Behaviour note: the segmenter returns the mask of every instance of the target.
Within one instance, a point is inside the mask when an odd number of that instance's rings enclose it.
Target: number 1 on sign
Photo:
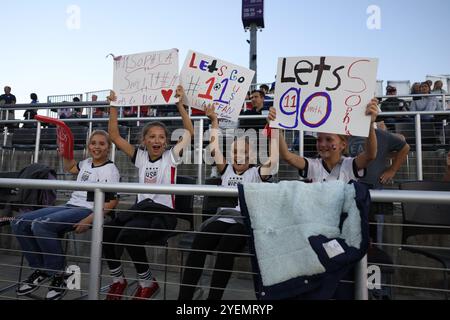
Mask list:
[[[215,78],[213,77],[206,81],[206,84],[210,83],[209,84],[209,86],[205,94],[199,94],[198,97],[201,98],[211,100],[214,98],[211,95],[211,93],[213,86],[215,82]]]

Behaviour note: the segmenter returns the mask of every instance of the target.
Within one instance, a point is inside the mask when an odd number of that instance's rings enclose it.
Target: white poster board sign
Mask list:
[[[254,75],[254,71],[248,69],[222,60],[199,53],[191,50],[188,54],[180,74],[180,83],[184,88],[188,105],[193,108],[204,110],[206,105],[211,104],[215,106],[215,110],[219,118],[225,119],[236,122],[237,120]]]
[[[290,57],[288,58],[279,58],[274,103],[277,113],[276,121],[271,122],[271,127],[359,136],[367,137],[369,133],[370,117],[365,115],[366,107],[375,93],[378,60],[369,58],[335,57]]]
[[[177,100],[175,97],[176,88],[179,83],[178,66],[178,49],[171,49],[171,50],[148,52],[121,56],[114,59],[113,88],[117,96],[117,101],[112,105],[119,106],[156,105],[169,104],[174,104]]]

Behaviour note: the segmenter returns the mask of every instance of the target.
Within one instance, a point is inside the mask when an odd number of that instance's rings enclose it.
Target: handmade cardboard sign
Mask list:
[[[175,97],[176,88],[179,83],[178,66],[178,49],[172,49],[170,50],[150,52],[114,57],[114,62],[113,89],[117,96],[117,100],[111,104],[115,106],[160,105],[169,104],[174,104],[177,100]]]
[[[370,117],[365,115],[366,107],[372,98],[375,91],[378,60],[370,58],[336,57],[325,57],[299,57],[279,58],[274,103],[277,113],[276,120],[271,122],[270,127],[278,128],[332,133],[367,137],[369,133]]]
[[[237,122],[239,114],[241,110],[254,75],[254,71],[248,69],[222,60],[199,53],[191,50],[188,54],[180,74],[180,83],[184,88],[186,96],[187,104],[193,108],[204,110],[208,104],[214,105],[219,118]]]

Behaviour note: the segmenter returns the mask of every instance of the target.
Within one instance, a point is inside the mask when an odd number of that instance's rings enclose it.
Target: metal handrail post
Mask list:
[[[91,251],[90,258],[88,298],[90,300],[99,300],[100,285],[101,275],[102,241],[103,235],[103,221],[104,217],[103,212],[103,206],[105,197],[104,192],[100,189],[95,189],[94,198],[94,217],[93,221],[92,234]]]
[[[36,140],[35,144],[34,161],[32,162],[37,163],[38,163],[39,151],[40,146],[41,130],[41,125],[39,121],[37,121],[36,126]]]
[[[304,142],[305,144],[304,137],[304,132],[305,131],[301,130],[299,132],[299,155],[302,157],[304,157]]]
[[[367,255],[366,255],[357,263],[355,273],[355,299],[358,300],[368,300],[368,296],[367,275],[368,274],[367,267]]]
[[[421,118],[420,114],[416,114],[415,119],[415,127],[416,149],[416,162],[417,180],[422,181],[423,179],[423,171],[422,148],[422,144],[421,123]]]
[[[197,180],[197,184],[200,185],[203,183],[203,138],[204,120],[200,118],[199,122],[198,143],[198,153],[197,162],[198,160],[197,167],[197,173],[198,177]]]

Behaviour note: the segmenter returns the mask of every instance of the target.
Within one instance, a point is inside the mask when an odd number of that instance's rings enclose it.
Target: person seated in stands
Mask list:
[[[379,127],[375,130],[377,141],[377,150],[376,157],[368,166],[366,176],[359,180],[366,183],[373,189],[382,189],[387,184],[392,183],[393,179],[398,171],[405,162],[410,151],[410,147],[406,142],[404,137],[381,129]],[[348,139],[349,155],[355,157],[364,151],[365,138],[353,136]],[[383,208],[388,207],[384,203],[376,202],[371,205],[370,218],[374,221],[383,222],[383,214],[388,214],[393,212],[383,212]],[[377,229],[370,225],[372,239],[376,241],[382,239],[376,239]],[[392,210],[392,205],[390,202],[390,207]],[[387,161],[392,160],[390,164]]]
[[[206,220],[200,228],[200,233],[196,234],[185,267],[179,294],[179,300],[192,300],[197,283],[200,279],[208,252],[219,251],[212,276],[208,300],[220,300],[231,275],[235,257],[244,247],[247,241],[248,232],[240,214],[240,205],[234,208],[219,208],[217,215]],[[236,186],[243,183],[258,183],[266,181],[271,177],[272,169],[277,167],[278,161],[278,152],[272,153],[269,162],[261,166],[251,166],[256,162],[251,156],[249,140],[242,138],[238,138],[232,143],[233,157],[232,164],[226,162],[225,158],[219,147],[218,138],[219,123],[213,106],[208,106],[205,110],[212,123],[211,136],[211,151],[222,176],[222,186]],[[274,149],[279,149],[275,142]]]
[[[83,108],[74,108],[73,112],[71,116],[71,117],[76,118],[81,118],[82,116]],[[73,100],[73,102],[77,103],[80,102],[80,98],[76,97],[74,97]]]
[[[46,296],[46,300],[60,300],[66,292],[65,259],[60,238],[62,234],[72,231],[82,233],[88,230],[93,221],[94,193],[85,191],[74,191],[70,199],[65,205],[58,207],[50,207],[28,212],[18,217],[11,222],[12,233],[16,236],[30,267],[34,270],[28,278],[17,286],[17,295],[21,296],[29,294],[38,289],[40,285],[51,279],[48,292]],[[64,167],[66,171],[77,175],[77,182],[93,183],[98,182],[115,184],[119,182],[120,176],[118,169],[108,158],[111,147],[111,141],[105,131],[99,130],[92,133],[89,139],[88,149],[91,157],[77,163],[74,159],[64,159]],[[118,201],[115,194],[105,193],[104,214],[108,214],[117,205]]]
[[[24,112],[23,116],[25,120],[33,120],[35,115],[39,114],[38,113],[36,109],[28,109]],[[37,94],[35,93],[31,93],[30,96],[31,101],[30,104],[35,104],[39,103]],[[36,127],[36,123],[24,123],[22,127],[25,128],[32,128]]]
[[[382,102],[381,103],[380,107],[382,112],[394,112],[409,111],[407,104],[404,99],[400,99],[396,97],[397,93],[397,91],[396,87],[391,86],[387,86],[386,91],[386,95],[389,96],[394,96],[388,98]]]
[[[303,157],[289,151],[287,144],[282,133],[280,133],[279,151],[281,158],[297,169],[301,171],[301,176],[308,182],[323,182],[333,180],[341,180],[345,182],[352,180],[358,180],[364,176],[369,163],[375,159],[377,154],[377,138],[373,124],[377,118],[378,112],[377,102],[379,101],[375,98],[367,105],[366,114],[371,116],[371,122],[369,136],[366,140],[365,150],[355,157],[343,157],[348,145],[347,136],[319,132],[316,144],[317,151],[320,157],[315,159]],[[276,109],[271,108],[269,114],[268,121],[276,121]]]
[[[13,107],[16,103],[16,97],[12,94],[11,93],[11,87],[9,86],[5,86],[4,89],[4,94],[0,96],[0,108],[5,108]],[[9,120],[14,120],[15,118],[15,114],[14,110],[2,110],[0,119],[4,120],[8,119]],[[12,128],[17,128],[19,124],[6,124],[5,127]]]
[[[264,102],[265,96],[264,91],[258,90],[254,90],[251,94],[252,109],[241,112],[241,115],[247,116],[252,115],[262,115],[262,111],[264,107]],[[265,119],[241,119],[238,127],[245,129],[245,130],[250,129],[255,129],[258,134],[258,129],[263,129],[265,125]]]
[[[434,97],[427,96],[423,96],[420,100],[413,100],[409,107],[410,111],[438,111],[440,107],[439,104],[438,100]],[[431,91],[429,86],[427,82],[424,82],[420,84],[420,94],[425,95],[429,95]],[[424,115],[421,117],[423,120],[427,120],[429,121],[434,119],[433,115]]]
[[[95,107],[93,111],[92,116],[95,118],[103,118],[108,116],[108,114],[105,107]],[[93,102],[97,102],[98,100],[98,96],[94,94],[93,96],[92,94],[91,101]]]
[[[103,242],[104,242],[103,250],[112,279],[106,299],[111,300],[121,300],[127,286],[122,265],[120,260],[125,247],[136,269],[139,282],[133,299],[150,299],[159,290],[159,286],[151,271],[146,254],[145,243],[163,238],[169,230],[173,230],[177,223],[177,218],[169,213],[174,212],[174,196],[169,194],[138,194],[136,204],[126,211],[118,213],[113,220],[104,226]],[[179,99],[177,107],[182,119],[184,129],[182,137],[174,147],[169,150],[167,148],[170,135],[165,125],[159,122],[151,122],[143,127],[141,136],[142,148],[137,148],[120,136],[118,125],[118,113],[115,107],[110,106],[108,130],[115,145],[127,155],[139,170],[139,183],[151,185],[167,185],[174,184],[176,180],[176,168],[182,161],[181,156],[184,149],[189,146],[194,133],[193,125],[188,113],[185,109],[184,100],[185,94],[182,86],[177,86],[176,95]],[[116,94],[112,91],[107,100],[112,101],[117,100]]]
[[[270,90],[268,85],[266,84],[262,84],[259,89],[259,90],[264,92],[265,99],[273,100],[273,98],[266,95],[270,94],[269,93],[269,89]]]
[[[443,179],[445,181],[450,182],[450,150],[447,155],[446,164],[446,172]]]
[[[421,94],[420,89],[420,84],[419,82],[415,82],[411,87],[410,94],[412,95],[416,95]],[[420,98],[422,97],[413,97],[412,99],[413,101],[422,99]]]
[[[434,85],[433,89],[431,93],[434,94],[447,94],[447,93],[443,88],[443,82],[440,80],[439,80],[435,82]]]
[[[71,118],[72,116],[72,110],[69,108],[52,108],[50,109],[52,112],[56,112],[58,114],[58,118],[60,119],[64,119]],[[67,101],[63,101],[62,104],[67,103]]]
[[[402,99],[396,98],[397,92],[397,88],[389,85],[386,89],[386,96],[394,96],[388,98],[381,102],[380,108],[382,112],[396,112],[409,111],[406,101]],[[392,117],[383,118],[385,123],[389,125],[389,124],[393,124],[396,122],[401,121],[402,117],[400,116],[396,116]]]

